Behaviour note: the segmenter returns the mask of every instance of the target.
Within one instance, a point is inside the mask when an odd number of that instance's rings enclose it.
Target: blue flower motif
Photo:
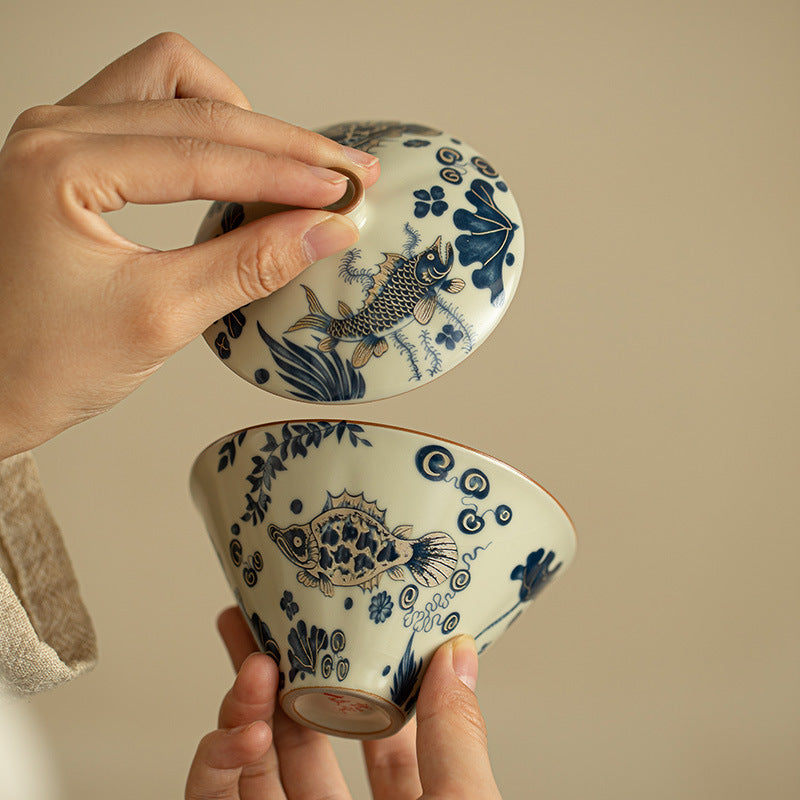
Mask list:
[[[443,200],[444,196],[444,190],[439,186],[433,186],[429,191],[421,189],[412,192],[417,199],[414,209],[414,215],[418,218],[424,218],[430,212],[435,216],[441,216],[448,209],[448,204]]]
[[[454,350],[459,341],[463,338],[463,333],[450,324],[445,324],[440,333],[438,333],[435,340],[437,344],[444,344],[448,350]]]
[[[293,597],[292,593],[288,591],[284,591],[280,604],[281,609],[286,613],[288,619],[291,621],[294,615],[299,611],[299,607],[297,603],[293,601]]]
[[[511,578],[522,582],[519,593],[520,601],[525,602],[532,600],[546,585],[552,578],[561,566],[561,561],[552,569],[548,569],[555,558],[555,552],[549,551],[546,556],[543,547],[529,554],[525,565],[517,565],[511,573]]]
[[[391,615],[393,607],[393,603],[389,595],[386,591],[382,591],[372,598],[369,607],[369,617],[377,624],[385,622]]]

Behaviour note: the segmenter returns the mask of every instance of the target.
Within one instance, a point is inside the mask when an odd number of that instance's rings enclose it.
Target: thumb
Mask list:
[[[177,350],[222,316],[257,299],[265,297],[282,287],[312,263],[353,245],[359,238],[358,228],[345,216],[327,211],[299,209],[263,217],[214,239],[178,250],[148,254],[143,257],[150,265],[151,286],[158,287],[156,303],[162,303],[169,309],[180,309],[183,313],[169,315],[172,323],[171,335],[177,339],[169,343],[168,350]]]
[[[460,636],[442,646],[435,654],[425,674],[417,705],[417,744],[420,778],[426,796],[461,799],[500,800],[500,795],[493,777],[488,752],[486,728],[474,691],[478,669],[478,658],[474,640],[468,636]]]
[[[257,721],[236,729],[226,730],[219,729],[209,734],[202,739],[199,745],[187,779],[185,794],[186,800],[237,800],[239,796],[239,779],[243,768],[263,757],[271,744],[272,740],[270,728],[265,721]]]

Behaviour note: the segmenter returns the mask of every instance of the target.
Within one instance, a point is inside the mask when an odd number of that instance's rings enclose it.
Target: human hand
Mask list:
[[[70,426],[107,410],[132,391],[170,356],[223,315],[282,286],[312,262],[354,244],[358,229],[345,217],[320,210],[343,196],[345,177],[324,167],[351,169],[369,186],[378,178],[377,159],[291,125],[252,112],[240,89],[220,70],[178,34],[160,34],[120,58],[56,105],[32,108],[19,116],[0,152],[0,438],[0,459],[34,447]],[[253,222],[210,242],[161,253],[127,240],[113,231],[100,214],[134,203],[165,203],[191,199],[261,201],[302,207]]]
[[[277,706],[278,669],[271,657],[257,652],[255,643],[239,608],[228,609],[219,617],[219,628],[238,675],[220,708],[218,729],[201,740],[187,780],[186,800],[309,800],[316,798],[348,800],[351,796],[327,737],[291,721]],[[473,690],[477,675],[477,656],[473,640],[467,637],[459,637],[438,649],[424,677],[417,705],[417,717],[391,738],[363,742],[364,755],[374,800],[501,800],[488,757],[485,726]]]

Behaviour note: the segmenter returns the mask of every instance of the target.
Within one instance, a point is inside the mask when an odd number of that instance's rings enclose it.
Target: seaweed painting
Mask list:
[[[300,346],[283,336],[283,344],[277,341],[267,333],[259,322],[257,328],[262,339],[269,348],[273,358],[280,371],[279,376],[291,387],[289,394],[299,399],[311,402],[342,402],[363,399],[366,389],[366,385],[362,374],[355,369],[349,360],[343,360],[336,351],[324,352],[309,346]]]

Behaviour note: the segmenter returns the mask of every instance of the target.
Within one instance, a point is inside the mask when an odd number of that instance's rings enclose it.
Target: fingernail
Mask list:
[[[308,168],[314,176],[331,184],[344,184],[347,180],[346,176],[339,172],[322,167],[309,165]]]
[[[452,645],[453,668],[456,675],[470,690],[474,692],[477,684],[478,666],[478,660],[477,651],[474,639],[469,636],[463,635],[455,639]]]
[[[358,230],[355,225],[344,216],[336,214],[331,215],[307,231],[304,236],[304,244],[307,256],[312,263],[342,250],[354,244],[358,239]]]
[[[367,169],[373,166],[379,160],[375,156],[360,150],[344,146],[343,150],[346,156],[354,163]]]

